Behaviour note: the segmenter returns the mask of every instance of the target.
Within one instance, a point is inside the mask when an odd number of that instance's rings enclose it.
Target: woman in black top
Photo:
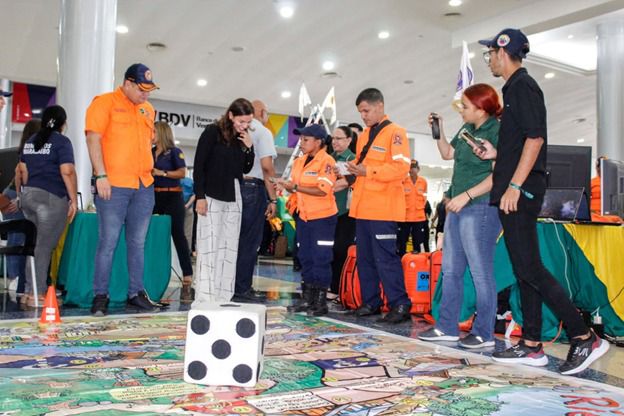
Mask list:
[[[181,292],[181,302],[188,302],[192,299],[191,288],[193,271],[188,243],[184,233],[185,210],[180,181],[186,174],[186,165],[183,152],[175,146],[173,133],[169,125],[162,121],[154,122],[155,136],[155,146],[152,151],[154,159],[154,167],[152,171],[154,178],[155,204],[153,212],[160,215],[169,215],[171,219],[171,234],[173,239],[183,276],[183,286]]]
[[[197,201],[196,210],[198,214],[197,235],[196,304],[208,301],[230,301],[234,293],[235,272],[242,206],[240,186],[244,174],[251,170],[254,160],[252,141],[248,130],[253,117],[253,106],[247,99],[240,98],[232,102],[223,116],[216,123],[207,126],[199,139],[194,162],[194,189]]]

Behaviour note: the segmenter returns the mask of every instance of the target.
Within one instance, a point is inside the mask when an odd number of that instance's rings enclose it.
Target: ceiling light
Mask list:
[[[573,36],[575,35],[571,34],[567,36],[568,39],[572,39],[575,37]]]
[[[555,73],[553,72],[547,72],[549,73],[545,73],[544,78],[547,79],[551,79],[555,77]]]
[[[578,143],[584,143],[585,141],[585,139],[584,138],[580,138],[575,141]]]
[[[473,52],[469,52],[468,56],[469,56],[470,59],[473,59],[475,57],[475,53]]]
[[[197,82],[197,86],[204,87],[207,85],[207,80],[205,79],[198,79]]]
[[[175,140],[174,143],[175,145],[179,145],[180,143],[180,141],[179,140]]]
[[[294,8],[291,6],[282,6],[279,10],[280,16],[286,19],[287,19],[291,18],[294,14]]]
[[[292,94],[291,93],[291,92],[286,90],[281,92],[281,97],[285,99],[286,99],[290,98]]]
[[[328,71],[330,71],[334,69],[335,67],[335,63],[332,61],[324,61],[322,65],[323,70]]]
[[[36,109],[32,109],[32,114],[37,115],[37,114],[41,114],[42,112],[42,110],[38,108],[34,108]]]
[[[389,36],[389,32],[387,31],[380,31],[378,34],[378,38],[381,39],[387,39]]]
[[[129,30],[127,26],[123,25],[117,25],[116,28],[116,32],[120,34],[124,34],[128,33]]]
[[[460,6],[462,4],[462,0],[449,0],[448,4],[450,5],[448,6],[456,7]]]

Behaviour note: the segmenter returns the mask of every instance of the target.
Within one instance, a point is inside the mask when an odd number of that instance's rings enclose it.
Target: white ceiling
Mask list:
[[[354,106],[355,96],[364,88],[373,86],[381,89],[386,97],[386,108],[390,118],[415,132],[427,132],[425,118],[429,111],[438,111],[446,118],[448,132],[459,127],[460,119],[451,109],[462,48],[452,47],[464,38],[476,55],[472,62],[476,81],[490,83],[500,89],[503,80],[493,78],[481,58],[481,49],[476,43],[477,39],[492,36],[505,26],[521,27],[530,35],[568,25],[559,37],[579,30],[579,41],[595,31],[596,17],[624,8],[624,0],[466,0],[459,8],[449,7],[446,0],[293,0],[296,14],[287,21],[277,13],[278,2],[269,0],[118,0],[118,23],[128,26],[130,33],[117,35],[116,74],[119,80],[128,64],[139,61],[149,65],[160,88],[152,97],[177,101],[224,106],[239,96],[263,99],[274,113],[296,114],[299,87],[304,81],[314,102],[321,102],[330,87],[335,86],[339,120],[360,121]],[[48,85],[55,85],[60,0],[0,0],[2,23],[0,27],[0,77]],[[553,79],[544,79],[544,74],[552,69],[528,62],[526,66],[543,88],[549,113],[549,134],[551,143],[577,144],[576,139],[585,138],[585,145],[595,145],[596,127],[596,78],[593,72],[584,75],[557,71]],[[321,64],[328,59],[335,61],[338,78],[323,78]],[[162,42],[168,46],[164,51],[150,53],[145,46],[151,42]],[[379,30],[388,30],[391,36],[383,41],[376,37]],[[195,84],[198,78],[205,78],[209,84],[202,89]],[[293,92],[290,100],[279,97],[283,89]],[[235,46],[244,46],[244,52],[232,52]],[[443,16],[450,12],[459,12],[461,16]]]

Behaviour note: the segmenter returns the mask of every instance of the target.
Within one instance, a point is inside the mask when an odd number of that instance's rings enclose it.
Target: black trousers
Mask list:
[[[171,216],[171,233],[182,271],[184,276],[192,276],[193,272],[189,247],[184,231],[184,227],[185,211],[183,199],[181,192],[174,192],[166,191],[164,192],[155,192],[155,205],[153,211],[154,214],[167,215]]]
[[[425,252],[429,252],[429,231],[428,220],[417,222],[397,222],[397,250],[401,258],[406,252],[406,247],[410,234],[412,235],[413,251],[416,252],[420,252],[421,243],[422,245],[423,243]]]
[[[518,283],[520,291],[523,323],[523,338],[532,341],[540,341],[542,326],[542,303],[546,304],[563,323],[570,338],[581,336],[587,333],[588,329],[578,311],[561,285],[543,265],[540,254],[536,223],[538,214],[542,204],[542,198],[530,200],[521,195],[517,211],[509,214],[499,211],[500,220],[504,231],[504,239]]]
[[[355,219],[350,217],[347,212],[344,215],[338,216],[334,240],[332,270],[332,278],[330,287],[330,291],[335,294],[339,294],[341,272],[345,261],[346,260],[348,247],[354,243],[355,239]]]

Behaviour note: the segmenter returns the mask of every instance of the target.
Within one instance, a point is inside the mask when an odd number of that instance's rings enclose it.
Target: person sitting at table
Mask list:
[[[590,184],[591,188],[590,208],[591,214],[591,221],[604,222],[623,223],[622,219],[616,215],[601,215],[602,210],[601,189],[601,174],[600,170],[601,160],[608,158],[605,156],[601,156],[597,158],[595,168],[597,176],[593,177]]]
[[[173,132],[168,124],[162,121],[154,123],[155,135],[155,146],[152,150],[154,161],[154,167],[152,171],[154,178],[155,204],[153,214],[169,215],[171,219],[171,233],[183,275],[182,288],[180,296],[182,302],[192,301],[191,287],[193,279],[193,272],[189,247],[184,232],[185,208],[180,181],[186,174],[186,166],[183,152],[174,144]]]
[[[251,170],[254,160],[254,150],[249,129],[254,113],[253,105],[247,99],[239,98],[231,103],[225,113],[216,123],[206,126],[199,139],[195,155],[193,176],[196,199],[196,210],[198,214],[197,235],[197,272],[195,286],[196,293],[194,305],[212,301],[230,301],[234,294],[236,261],[242,209],[241,186],[243,175]]]
[[[16,174],[16,187],[23,212],[26,218],[35,224],[37,231],[36,245],[34,254],[35,262],[35,276],[32,276],[31,268],[26,269],[25,295],[20,301],[31,307],[36,305],[33,288],[36,283],[39,294],[38,306],[43,306],[44,296],[51,256],[65,227],[67,221],[72,222],[77,210],[77,180],[74,165],[74,156],[71,141],[62,133],[66,125],[66,112],[61,106],[55,105],[44,109],[42,116],[42,126],[38,133],[29,138],[24,146]]]

